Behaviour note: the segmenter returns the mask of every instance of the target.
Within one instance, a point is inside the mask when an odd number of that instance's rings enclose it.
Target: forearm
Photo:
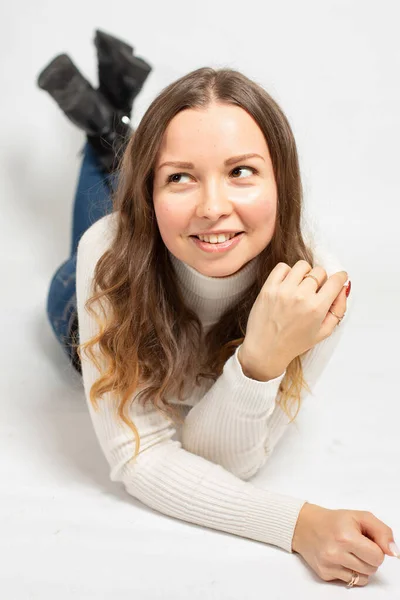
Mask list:
[[[223,375],[193,408],[187,416],[182,430],[184,447],[191,451],[221,465],[242,479],[247,479],[253,476],[264,463],[290,424],[290,419],[275,400],[285,371],[275,379],[270,379],[265,382],[252,380],[247,377],[237,357],[233,356],[226,362],[238,360],[229,364],[230,368],[223,379]],[[312,392],[314,387],[329,363],[342,336],[344,327],[336,328],[331,336],[316,345],[302,357],[303,375]],[[308,392],[303,386],[300,397],[300,408]],[[279,369],[271,369],[270,376],[279,373]]]
[[[222,466],[243,480],[252,477],[265,462],[267,455],[265,447],[268,434],[267,421],[274,409],[276,396],[285,371],[268,381],[260,381],[246,376],[237,355],[238,349],[225,365],[223,373],[210,389],[188,414],[182,427],[182,441],[184,448]]]

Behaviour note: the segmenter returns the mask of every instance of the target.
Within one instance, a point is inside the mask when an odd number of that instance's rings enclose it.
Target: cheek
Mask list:
[[[154,208],[159,229],[164,240],[176,236],[176,231],[180,232],[184,231],[187,225],[187,210],[183,204],[180,205],[179,202],[174,202],[159,198],[160,199],[154,199]]]
[[[277,199],[275,193],[255,194],[248,205],[245,208],[243,205],[243,211],[246,211],[246,222],[253,231],[262,231],[264,235],[272,234],[275,226],[277,207]]]
[[[262,223],[264,224],[274,221],[276,214],[276,205],[271,202],[263,202],[258,204],[253,205],[252,216],[252,220],[256,223]]]

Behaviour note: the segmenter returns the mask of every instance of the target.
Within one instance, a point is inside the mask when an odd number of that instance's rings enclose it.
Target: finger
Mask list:
[[[320,288],[316,293],[317,303],[326,314],[339,295],[343,292],[343,287],[349,277],[346,271],[343,271],[332,274],[327,280]]]
[[[315,265],[312,270],[305,274],[303,279],[299,282],[299,287],[308,291],[311,293],[315,293],[327,280],[327,274],[324,268],[318,265]],[[314,277],[307,277],[311,274]]]
[[[334,312],[340,316],[344,315],[347,309],[347,307],[346,286],[343,286],[341,290],[337,296],[332,303],[330,307]]]
[[[288,271],[285,275],[284,279],[285,285],[292,287],[296,287],[305,279],[305,275],[309,273],[311,269],[311,265],[305,260],[301,259],[302,260],[297,261],[294,266],[290,269]]]
[[[341,291],[328,309],[327,313],[321,325],[321,335],[325,336],[333,331],[335,327],[339,325],[340,321],[339,321],[338,317],[345,317],[344,316],[348,307],[347,306],[346,287],[344,286]],[[330,308],[335,314],[339,316],[337,317],[333,314],[330,312]]]
[[[378,544],[364,535],[360,534],[357,538],[356,542],[350,546],[350,552],[364,562],[375,567],[379,567],[383,563],[385,556]]]
[[[288,264],[283,262],[278,262],[275,266],[271,271],[265,283],[272,283],[277,284],[281,283],[285,279],[289,272],[290,272],[291,268]]]
[[[359,523],[362,529],[362,533],[367,536],[377,544],[383,553],[393,556],[393,555],[389,547],[389,543],[394,541],[393,533],[392,529],[380,520],[369,511],[363,511],[359,516]]]
[[[353,570],[361,574],[369,575],[373,575],[377,571],[378,567],[370,564],[362,560],[358,557],[351,553],[347,552],[341,560],[342,564],[340,565],[350,570]]]
[[[324,580],[329,581],[337,579],[343,581],[347,584],[351,581],[353,577],[353,573],[352,571],[340,566],[329,570],[329,576],[323,577]],[[353,585],[355,586],[364,586],[368,584],[369,580],[369,576],[358,572],[359,577],[358,582]]]

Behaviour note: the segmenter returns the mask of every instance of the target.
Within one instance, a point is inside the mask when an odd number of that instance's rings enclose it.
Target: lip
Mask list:
[[[206,242],[203,242],[196,237],[190,235],[190,239],[195,243],[197,247],[206,252],[211,253],[217,253],[226,251],[231,249],[237,246],[240,242],[240,241],[244,236],[246,232],[243,232],[237,235],[223,243],[214,244]]]
[[[195,235],[211,235],[228,234],[232,234],[232,233],[236,235],[237,233],[241,233],[243,231],[239,230],[214,230],[216,231],[203,232],[199,232],[199,234],[192,234]]]

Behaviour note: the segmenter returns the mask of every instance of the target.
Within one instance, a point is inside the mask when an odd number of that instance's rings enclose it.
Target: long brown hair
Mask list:
[[[278,105],[262,87],[238,71],[226,68],[216,69],[205,67],[193,71],[164,88],[148,109],[130,138],[118,166],[119,178],[113,197],[113,212],[117,213],[116,233],[111,244],[96,264],[90,297],[85,304],[99,326],[98,335],[77,346],[80,359],[82,350],[97,365],[100,375],[90,389],[90,400],[97,410],[97,400],[108,391],[118,395],[118,416],[133,430],[136,440],[136,458],[140,447],[140,436],[132,420],[127,416],[125,407],[129,401],[149,401],[166,416],[180,420],[166,397],[173,393],[180,403],[187,381],[198,384],[201,377],[216,380],[222,373],[224,364],[244,339],[249,312],[269,274],[276,264],[282,261],[292,267],[301,258],[314,267],[313,251],[304,243],[301,229],[302,207],[302,189],[297,151],[293,134],[287,119]],[[179,112],[188,108],[206,109],[211,102],[240,106],[254,118],[264,135],[269,149],[277,185],[278,201],[275,231],[269,245],[259,254],[255,281],[243,294],[237,303],[224,313],[201,342],[202,325],[197,315],[185,305],[167,249],[159,233],[152,200],[154,168],[164,132],[172,118]],[[311,391],[303,376],[301,357],[297,356],[288,366],[286,374],[280,385],[277,400],[291,421],[295,419],[300,408],[302,386]],[[287,412],[290,398],[298,403],[294,418]],[[104,319],[91,308],[96,301],[102,309]],[[94,355],[95,344],[100,352]],[[200,348],[205,349],[200,360]]]

